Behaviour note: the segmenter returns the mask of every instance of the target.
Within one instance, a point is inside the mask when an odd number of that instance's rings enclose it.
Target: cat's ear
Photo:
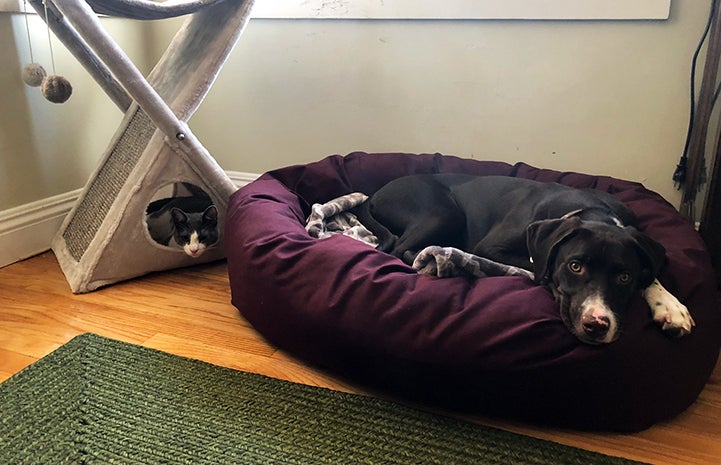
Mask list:
[[[177,223],[183,223],[187,222],[188,219],[186,215],[183,211],[178,208],[172,208],[171,211],[171,216],[174,222]]]
[[[203,214],[203,221],[208,221],[217,222],[218,214],[217,209],[214,205],[210,205],[210,206],[206,208]]]

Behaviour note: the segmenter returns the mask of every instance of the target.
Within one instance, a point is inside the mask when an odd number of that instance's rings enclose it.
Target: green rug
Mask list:
[[[635,463],[419,411],[395,403],[272,379],[262,376],[232,370],[85,333],[0,385],[0,464],[80,464],[510,464],[624,464]]]

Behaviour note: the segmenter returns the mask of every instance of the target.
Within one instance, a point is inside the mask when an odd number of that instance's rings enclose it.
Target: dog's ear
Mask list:
[[[550,277],[550,268],[553,264],[558,247],[580,229],[581,219],[575,216],[556,219],[542,220],[531,223],[527,228],[526,233],[527,246],[534,269],[535,281],[538,283],[549,281]]]
[[[638,279],[638,286],[642,289],[647,287],[653,282],[666,259],[666,251],[663,246],[645,234],[633,227],[626,227],[624,228],[635,241],[641,260],[642,269]]]

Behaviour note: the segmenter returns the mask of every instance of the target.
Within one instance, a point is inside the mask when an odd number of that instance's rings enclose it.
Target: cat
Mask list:
[[[151,237],[160,244],[183,249],[188,256],[195,258],[199,257],[208,248],[218,241],[218,211],[207,194],[193,196],[165,198],[150,203],[146,210],[146,224]]]

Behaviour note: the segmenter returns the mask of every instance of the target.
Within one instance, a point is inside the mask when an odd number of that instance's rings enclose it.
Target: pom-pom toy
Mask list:
[[[43,96],[49,101],[53,103],[63,103],[69,99],[72,93],[72,87],[69,81],[65,77],[54,75],[46,77],[42,82],[41,89]]]
[[[24,67],[22,73],[22,79],[25,84],[32,87],[41,87],[41,91],[44,97],[49,101],[53,103],[63,103],[69,99],[72,94],[72,87],[68,80],[61,76],[55,75],[55,62],[49,28],[48,29],[48,43],[52,64],[53,75],[48,76],[45,69],[39,64],[34,62],[32,45],[29,25],[27,17],[27,5],[25,0],[22,5],[24,5],[26,29],[31,63]],[[45,9],[45,23],[49,23],[47,8],[47,4],[43,2]]]
[[[47,74],[44,68],[40,64],[36,63],[32,63],[25,66],[22,73],[22,78],[23,82],[29,86],[34,87],[39,87],[42,83]]]

